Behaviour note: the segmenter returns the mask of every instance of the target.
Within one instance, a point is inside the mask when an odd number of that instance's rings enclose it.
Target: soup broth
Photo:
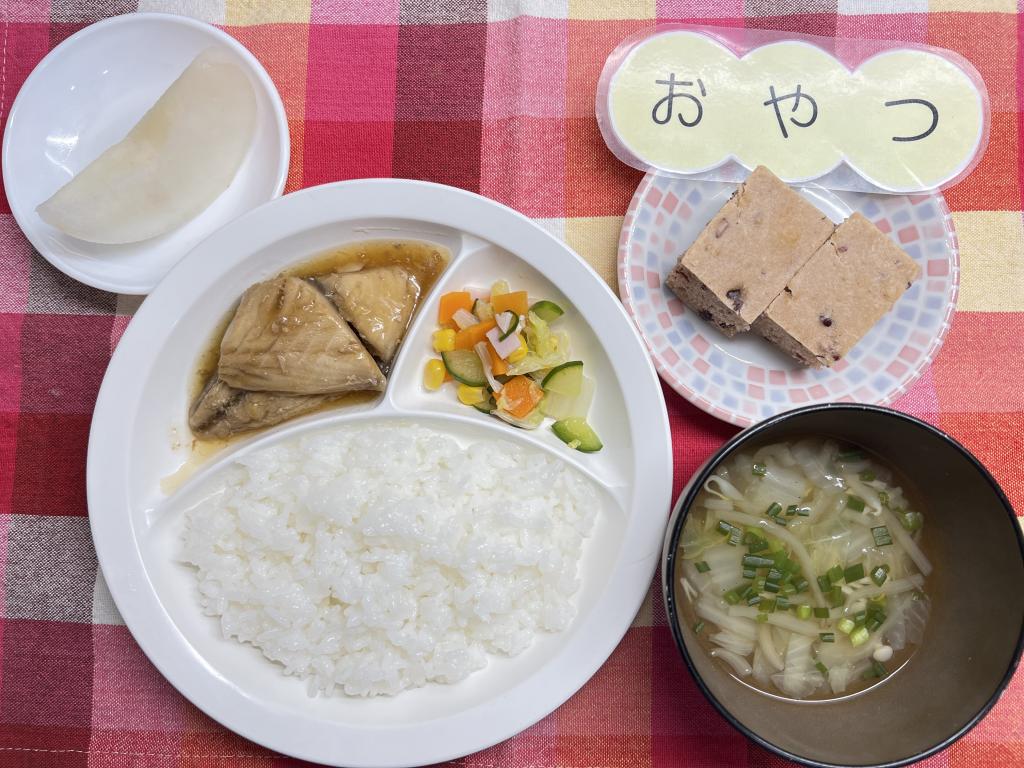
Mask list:
[[[903,666],[920,643],[929,612],[927,577],[932,568],[920,544],[925,518],[909,494],[907,483],[884,464],[861,449],[820,438],[765,445],[751,452],[737,452],[720,465],[701,490],[688,515],[680,541],[676,573],[680,590],[681,619],[693,628],[703,648],[740,681],[767,694],[801,700],[826,700],[857,694],[888,679]]]

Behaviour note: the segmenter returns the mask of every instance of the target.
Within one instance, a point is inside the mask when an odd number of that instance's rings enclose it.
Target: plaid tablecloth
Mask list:
[[[1022,220],[1024,19],[1010,0],[796,0],[774,4],[766,0],[490,0],[138,0],[1,0],[0,117],[4,120],[21,83],[42,56],[69,34],[102,17],[141,9],[191,14],[221,26],[250,48],[270,72],[285,100],[293,148],[288,190],[342,179],[382,176],[428,179],[478,191],[532,216],[586,257],[610,283],[622,214],[641,176],[613,159],[601,140],[593,113],[595,84],[606,55],[624,36],[662,22],[685,20],[843,36],[887,38],[945,46],[969,58],[986,79],[992,106],[991,140],[983,160],[971,176],[947,193],[961,243],[962,283],[954,326],[936,363],[897,406],[940,426],[965,443],[989,465],[1017,507],[1024,510],[1024,224]],[[110,354],[139,301],[90,289],[63,277],[32,251],[0,196],[0,765],[177,766],[267,766],[293,763],[223,730],[174,691],[139,651],[114,608],[99,571],[87,523],[84,481],[87,436],[94,399]],[[771,765],[783,762],[739,736],[702,698],[675,652],[656,589],[617,650],[586,687],[545,720],[503,744],[457,762],[480,768]],[[930,766],[1024,766],[1024,674],[1019,673],[989,717],[956,745],[926,762]],[[676,489],[733,430],[666,391],[673,433]]]

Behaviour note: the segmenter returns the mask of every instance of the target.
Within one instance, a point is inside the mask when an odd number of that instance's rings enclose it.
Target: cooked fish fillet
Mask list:
[[[411,316],[419,297],[419,285],[411,274],[401,266],[383,266],[364,269],[356,272],[333,273],[319,277],[318,281],[327,295],[337,306],[342,315],[356,330],[371,349],[384,364],[390,363],[405,333]]]
[[[275,425],[291,418],[313,410],[329,399],[323,395],[299,395],[268,392],[252,392],[233,388],[214,376],[196,399],[189,414],[189,426],[195,435],[202,438],[226,438],[241,432]]]
[[[296,277],[280,277],[252,285],[245,293],[222,339],[218,373],[223,382],[240,389],[296,394],[329,394],[365,390],[384,390],[385,379],[376,363],[334,305],[312,284]]]

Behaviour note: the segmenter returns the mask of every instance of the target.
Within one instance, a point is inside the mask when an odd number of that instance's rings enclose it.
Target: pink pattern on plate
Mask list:
[[[724,202],[735,186],[647,175],[639,185],[624,219],[618,258],[619,295],[639,329],[660,375],[671,387],[707,413],[743,427],[800,405],[822,402],[855,401],[888,405],[907,392],[935,356],[947,333],[955,307],[959,276],[958,247],[951,217],[941,194],[902,196],[804,190],[805,195],[835,219],[859,210],[904,248],[921,266],[924,275],[841,363],[829,370],[806,370],[749,333],[730,340],[679,303],[663,285],[663,279],[705,224]]]

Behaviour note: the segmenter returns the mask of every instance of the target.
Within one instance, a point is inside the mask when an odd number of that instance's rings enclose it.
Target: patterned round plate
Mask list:
[[[941,195],[902,196],[829,191],[818,187],[802,187],[799,192],[837,223],[857,210],[886,232],[922,267],[922,276],[900,299],[894,308],[832,369],[807,369],[752,332],[729,339],[687,309],[662,283],[681,255],[734,191],[737,184],[693,181],[648,174],[638,187],[624,219],[618,255],[618,277],[621,299],[636,323],[662,378],[685,398],[712,415],[742,427],[795,407],[822,402],[858,402],[888,405],[905,393],[936,355],[949,328],[956,302],[959,274],[958,247],[951,217]]]

